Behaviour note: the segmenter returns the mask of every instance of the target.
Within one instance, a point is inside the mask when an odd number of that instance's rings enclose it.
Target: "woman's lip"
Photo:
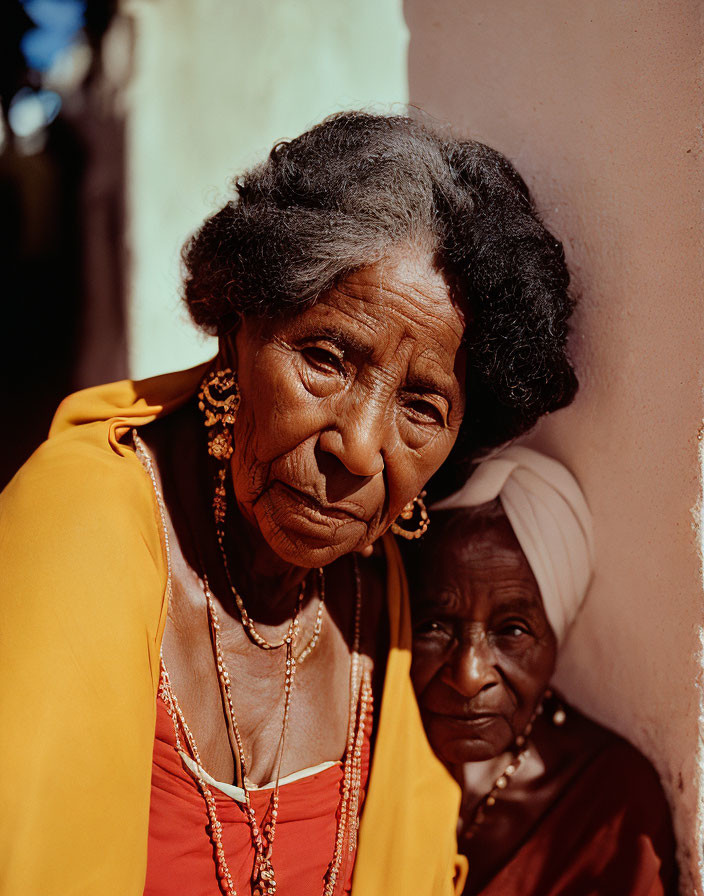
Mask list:
[[[320,501],[314,496],[280,480],[275,481],[280,485],[297,499],[312,509],[321,514],[342,520],[353,520],[365,522],[363,518],[352,510],[335,505],[326,504]]]
[[[485,712],[469,714],[455,714],[438,712],[426,709],[426,713],[444,721],[454,722],[460,724],[476,724],[485,723],[500,718],[500,714],[495,712]]]

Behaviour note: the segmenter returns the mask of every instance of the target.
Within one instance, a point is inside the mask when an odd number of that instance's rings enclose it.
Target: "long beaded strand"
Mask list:
[[[246,812],[250,820],[256,856],[253,874],[254,893],[275,894],[276,882],[271,861],[271,857],[278,816],[280,776],[288,727],[294,680],[297,665],[294,649],[298,628],[298,616],[302,602],[303,590],[300,595],[295,613],[284,641],[286,648],[286,667],[284,689],[284,710],[281,739],[278,751],[275,784],[269,806],[269,820],[261,832],[258,826],[246,781],[246,761],[243,741],[237,723],[231,689],[231,682],[222,651],[219,633],[220,626],[207,578],[203,577],[211,634],[221,691],[224,698],[229,726],[234,734],[237,751],[241,765]]]
[[[164,548],[167,571],[166,593],[167,601],[170,606],[172,595],[172,569],[169,534],[166,519],[166,511],[163,498],[157,482],[151,458],[142,440],[138,434],[135,427],[131,430],[136,455],[147,472],[151,480],[160,516],[164,541]]]
[[[463,841],[469,840],[474,837],[486,819],[486,811],[494,806],[500,793],[508,787],[512,779],[523,763],[529,751],[528,742],[536,719],[543,711],[543,700],[547,699],[552,693],[548,690],[534,712],[522,734],[516,738],[513,754],[510,762],[497,778],[488,792],[481,798],[474,811],[470,825],[462,834]]]
[[[334,896],[347,841],[350,853],[355,848],[358,825],[358,810],[361,787],[361,758],[366,716],[371,699],[371,674],[365,666],[359,688],[359,672],[361,661],[359,654],[359,625],[357,621],[361,614],[361,586],[356,558],[354,558],[357,587],[355,614],[355,633],[350,671],[350,703],[348,734],[343,767],[342,793],[333,859],[328,869],[323,896]],[[214,845],[218,880],[223,896],[237,896],[222,843],[222,826],[217,816],[215,797],[200,773],[196,773],[196,780],[204,798],[209,819],[210,835]],[[196,743],[174,693],[162,657],[160,693],[173,722],[177,749],[182,751],[181,730],[184,735],[188,748],[199,769],[203,767]],[[261,835],[254,811],[245,811],[254,842],[260,841]],[[227,684],[230,690],[230,677],[223,674],[222,685]],[[244,758],[243,747],[240,752],[241,762]]]
[[[298,665],[302,664],[314,650],[318,643],[321,634],[323,623],[323,613],[325,601],[325,577],[323,568],[318,568],[319,575],[318,586],[319,596],[318,607],[312,635],[308,642],[304,647],[296,658]]]
[[[347,740],[343,770],[342,796],[340,806],[340,815],[333,858],[326,880],[325,896],[333,895],[344,856],[345,841],[349,838],[351,852],[356,848],[356,834],[358,822],[359,793],[361,788],[361,756],[366,714],[371,692],[370,676],[366,668],[361,675],[363,661],[360,655],[361,607],[361,579],[357,557],[353,556],[356,595],[353,640],[350,668],[350,705]],[[270,827],[268,833],[266,854],[258,848],[258,854],[262,856],[256,869],[263,885],[269,884],[270,889],[261,888],[263,893],[276,893],[276,884],[271,863],[271,856],[278,812],[279,778],[282,752],[280,752],[276,783],[273,794]],[[233,728],[244,776],[245,766],[244,749],[235,718],[230,676],[222,675],[221,680],[228,714]],[[226,672],[219,644],[219,625],[211,596],[209,602],[209,612],[213,621],[214,642],[219,676],[221,668]],[[295,672],[296,664],[295,657],[287,657],[287,668]],[[246,782],[243,780],[246,803],[250,805]]]
[[[350,669],[350,710],[347,740],[343,770],[342,792],[333,858],[326,877],[324,896],[333,896],[342,865],[346,841],[356,837],[358,807],[353,817],[351,807],[359,805],[359,791],[361,787],[361,762],[354,761],[356,751],[361,758],[361,749],[360,728],[363,736],[366,714],[371,688],[370,672],[365,667],[360,677],[363,662],[360,653],[361,609],[361,579],[357,555],[353,555],[356,596],[353,641]]]
[[[343,860],[346,840],[350,852],[354,852],[359,824],[359,797],[361,789],[361,759],[366,717],[372,694],[371,676],[359,653],[362,598],[358,558],[353,555],[356,594],[353,645],[350,667],[350,698],[348,731],[343,768],[342,792],[333,858],[326,876],[324,896],[333,896]],[[188,748],[197,766],[196,780],[204,799],[209,820],[210,835],[215,849],[217,877],[223,896],[238,896],[229,868],[222,843],[222,825],[218,819],[215,798],[199,770],[203,768],[196,742],[174,693],[162,655],[161,660],[159,693],[172,720],[177,750],[183,752],[182,731]],[[162,523],[167,567],[167,597],[172,595],[172,569],[165,507],[149,454],[134,428],[132,433],[137,455],[151,479]],[[322,626],[322,605],[324,601],[324,577],[321,581],[321,599],[312,637],[297,659],[293,655],[294,632],[290,629],[297,620],[297,613],[281,646],[291,633],[291,640],[287,647],[287,660],[293,661],[287,670],[308,656],[317,643]],[[230,696],[226,700],[226,712],[235,719],[231,693],[230,678],[223,661],[217,666],[221,690]],[[204,581],[209,619],[219,640],[220,625],[216,615],[212,619],[211,610],[214,606],[209,587]],[[253,809],[246,812],[255,844],[263,841]],[[245,783],[244,747],[237,727],[236,741]],[[253,890],[253,895],[276,892],[276,883],[273,879],[274,890]],[[245,787],[246,801],[251,809],[248,792]],[[277,772],[281,769],[281,750]],[[272,853],[269,848],[269,867]],[[289,696],[292,689],[289,681]],[[273,843],[273,833],[269,845]]]
[[[215,849],[216,869],[219,885],[223,896],[237,896],[237,892],[227,863],[222,842],[222,826],[217,816],[215,797],[200,772],[202,766],[197,745],[174,694],[162,655],[159,692],[173,723],[177,750],[183,752],[183,747],[179,732],[182,730],[191,754],[197,765],[196,780],[204,799],[209,820],[210,834]]]

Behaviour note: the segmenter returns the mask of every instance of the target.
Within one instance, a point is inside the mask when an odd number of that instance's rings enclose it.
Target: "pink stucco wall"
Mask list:
[[[697,0],[591,0],[587,2],[503,0],[405,0],[405,13],[410,32],[409,73],[411,104],[504,151],[526,177],[546,221],[564,242],[580,303],[571,346],[583,387],[575,404],[542,424],[533,440],[566,462],[581,480],[594,513],[597,533],[597,573],[581,618],[566,649],[559,681],[569,697],[593,716],[627,736],[652,759],[661,774],[675,812],[684,870],[696,878],[701,851],[698,833],[698,656],[702,593],[695,513],[700,491],[697,432],[702,420],[701,379],[704,345],[701,97],[704,6]]]

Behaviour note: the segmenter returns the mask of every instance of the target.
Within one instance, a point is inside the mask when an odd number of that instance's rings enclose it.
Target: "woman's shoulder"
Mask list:
[[[550,873],[556,880],[563,874],[568,881],[587,874],[600,881],[605,893],[676,893],[677,868],[675,860],[676,847],[668,801],[654,766],[638,749],[614,732],[565,703],[549,700],[536,728],[540,754],[547,770],[543,780],[549,798],[531,837],[512,865],[512,873],[521,871],[526,853],[540,856],[539,866],[544,869],[545,857],[558,853],[562,859],[550,859]]]
[[[607,773],[619,782],[619,789],[629,790],[635,780],[646,786],[646,791],[652,791],[664,795],[658,774],[650,760],[630,742],[612,730],[563,701],[566,721],[565,734],[572,739],[580,742],[588,760],[587,767],[594,766],[602,773]]]
[[[150,480],[131,446],[127,444],[117,453],[106,439],[103,421],[79,426],[49,438],[33,454],[0,494],[0,574],[3,608],[17,605],[18,619],[40,613],[50,602],[55,612],[72,612],[97,622],[110,617],[117,605],[127,619],[140,620],[150,630],[157,631],[163,614],[166,565],[158,512]]]
[[[98,431],[103,425],[97,423],[76,428],[44,441],[15,475],[0,496],[0,518],[17,530],[29,515],[33,526],[50,517],[54,524],[64,524],[70,530],[87,518],[99,514],[103,525],[109,527],[111,521],[120,524],[137,517],[150,506],[149,482],[133,450],[127,447],[120,453],[115,452]]]
[[[84,389],[66,397],[57,410],[47,439],[17,473],[0,496],[0,520],[7,519],[16,528],[28,513],[39,520],[51,518],[66,524],[66,531],[75,530],[78,520],[99,516],[106,533],[112,526],[127,535],[135,525],[145,524],[149,531],[155,528],[155,509],[151,484],[135,453],[130,436],[130,429],[148,424],[182,406],[193,393],[205,364],[192,369],[139,381],[127,380]]]
[[[609,819],[614,823],[641,831],[643,835],[669,846],[673,841],[670,807],[658,773],[649,759],[631,743],[611,730],[573,708],[566,706],[566,734],[573,742],[572,749],[581,754],[580,770],[574,781],[575,787],[590,795],[585,810],[597,812],[602,823],[606,824]]]
[[[651,761],[632,744],[609,729],[603,728],[602,747],[593,760],[602,773],[606,774],[625,792],[632,793],[634,784],[638,783],[638,792],[651,801],[653,797],[665,803],[665,796],[659,776]]]

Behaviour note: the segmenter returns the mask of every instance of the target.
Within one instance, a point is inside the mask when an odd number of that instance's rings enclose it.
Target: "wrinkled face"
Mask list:
[[[239,507],[281,558],[302,566],[319,566],[370,544],[383,533],[446,458],[458,434],[464,409],[464,315],[452,302],[444,279],[433,267],[429,257],[408,250],[354,274],[307,309],[273,321],[246,320],[236,334],[237,373],[242,397],[234,432],[235,450],[232,460],[233,484]]]
[[[536,709],[554,671],[557,652],[556,640],[547,618],[535,578],[505,515],[485,520],[461,510],[423,547],[413,597],[414,630],[412,676],[428,738],[436,754],[448,764],[490,759],[507,750],[526,727]]]

